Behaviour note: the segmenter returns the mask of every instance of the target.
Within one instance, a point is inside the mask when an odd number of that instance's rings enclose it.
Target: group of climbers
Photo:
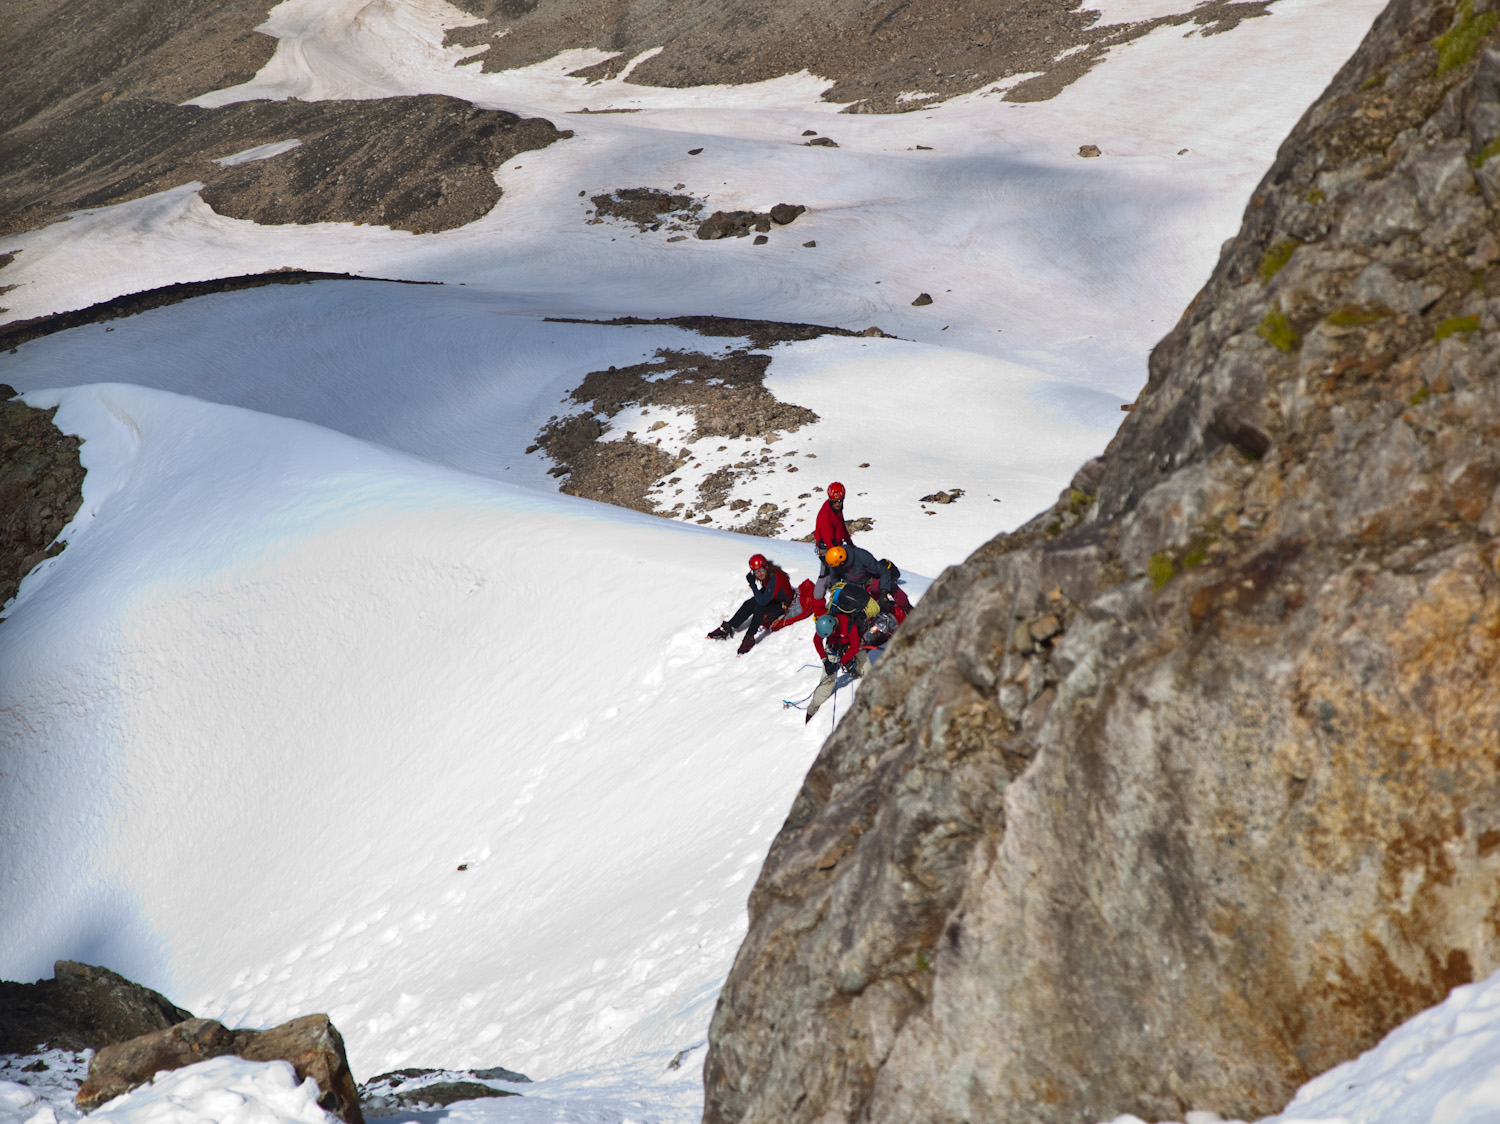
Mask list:
[[[840,482],[831,482],[815,523],[813,543],[821,566],[816,581],[805,579],[795,591],[785,572],[760,552],[751,557],[746,578],[752,592],[732,617],[707,634],[711,639],[727,640],[742,626],[746,630],[737,652],[744,654],[753,647],[762,628],[772,633],[809,616],[816,617],[813,642],[825,672],[806,710],[808,722],[834,691],[840,669],[858,679],[869,669],[865,651],[885,644],[911,609],[911,603],[899,585],[900,571],[891,563],[854,544],[843,515],[846,488]]]

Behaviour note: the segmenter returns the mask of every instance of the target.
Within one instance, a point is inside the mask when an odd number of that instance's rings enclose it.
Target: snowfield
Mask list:
[[[501,203],[481,221],[435,236],[340,224],[267,228],[215,215],[188,185],[4,240],[7,322],[166,284],[292,267],[372,277],[221,294],[48,336],[0,357],[0,377],[83,439],[84,505],[64,535],[69,547],[26,579],[0,630],[0,977],[35,980],[60,957],[107,965],[206,1016],[257,1027],[325,1010],[344,1034],[357,1079],[400,1067],[510,1067],[538,1079],[515,1097],[455,1104],[444,1121],[695,1122],[708,1017],[744,929],[746,894],[812,760],[851,691],[807,728],[794,708],[819,678],[806,621],[743,656],[703,635],[741,601],[746,557],[764,549],[797,581],[816,572],[811,549],[561,496],[544,457],[525,451],[587,371],[645,362],[662,349],[717,353],[746,344],[671,327],[549,321],[712,314],[884,330],[888,337],[828,337],[774,346],[766,388],[820,416],[773,447],[780,466],[736,487],[733,497],[790,509],[785,539],[805,534],[830,479],[850,486],[849,515],[876,519],[861,543],[900,564],[914,599],[944,567],[1048,505],[1082,462],[1102,450],[1144,380],[1146,355],[1200,286],[1279,142],[1364,34],[1379,0],[1277,0],[1269,15],[1210,38],[1169,28],[1130,44],[1052,101],[1018,106],[984,93],[904,116],[840,115],[809,74],[741,88],[660,89],[566,78],[588,51],[508,74],[479,74],[441,35],[468,17],[439,1],[288,0],[270,14],[278,54],[253,82],[197,101],[438,93],[553,120],[577,136],[506,164]],[[1496,1111],[1495,983],[1463,989],[1364,1057],[1312,1083],[1279,1121],[1477,1121]],[[322,1111],[284,1067],[220,1059],[165,1076],[95,1114],[108,1121],[315,1121]],[[585,193],[682,184],[711,210],[802,203],[810,210],[769,240],[678,241],[619,222],[587,223]],[[0,1124],[76,1119],[64,1093],[1,1070]],[[681,487],[762,448],[759,440],[698,439],[679,416],[660,435],[697,458]],[[1110,0],[1106,21],[1178,9]],[[922,495],[957,486],[960,502],[923,508]],[[838,150],[803,146],[806,127],[837,139]],[[294,137],[244,158],[276,159]]]

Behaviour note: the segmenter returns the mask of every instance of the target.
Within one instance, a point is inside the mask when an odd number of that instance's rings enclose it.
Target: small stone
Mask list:
[[[1030,623],[1028,630],[1030,637],[1039,642],[1043,642],[1057,635],[1062,630],[1060,620],[1054,615],[1048,614]]]
[[[1486,232],[1482,237],[1470,255],[1465,258],[1465,265],[1471,270],[1480,270],[1485,268],[1500,257],[1500,246],[1493,233]]]
[[[808,129],[810,130],[804,130],[801,135],[805,137],[816,136],[817,132],[814,130]]]
[[[763,234],[759,234],[754,238],[753,243],[755,245],[764,245],[769,242],[769,238]]]
[[[1079,157],[1088,158],[1098,157],[1103,154],[1098,146],[1091,144],[1081,145],[1078,152]]]
[[[816,146],[834,148],[840,147],[836,142],[829,138],[819,136],[811,140],[804,142],[804,146]]]
[[[923,292],[918,295],[911,303],[914,307],[921,307],[933,304],[933,299],[930,294]]]
[[[702,147],[688,150],[688,155],[695,156],[702,153],[704,150]]]
[[[802,244],[804,248],[814,248],[818,245],[815,240],[810,240]]]
[[[785,225],[789,224],[806,211],[806,207],[802,205],[796,205],[785,203],[780,203],[773,206],[769,212],[770,219],[778,225]]]

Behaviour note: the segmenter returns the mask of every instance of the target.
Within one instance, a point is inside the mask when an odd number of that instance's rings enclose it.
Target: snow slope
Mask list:
[[[66,551],[30,579],[0,634],[3,738],[17,770],[1,794],[11,906],[0,921],[9,975],[44,976],[56,956],[92,957],[156,982],[165,979],[188,1008],[243,1025],[267,1025],[325,1005],[348,1038],[357,1074],[431,1060],[552,1072],[609,1057],[692,1046],[742,926],[743,893],[827,725],[808,728],[779,699],[808,691],[809,633],[778,633],[748,660],[701,637],[737,599],[744,541],[599,505],[487,483],[300,423],[120,384],[29,396],[33,405],[61,401],[58,424],[85,435],[86,493]],[[62,832],[59,817],[88,825],[83,833]]]
[[[401,1065],[509,1066],[542,1078],[521,1097],[452,1108],[450,1119],[695,1120],[707,1018],[744,926],[744,896],[834,713],[807,729],[780,702],[812,690],[808,626],[775,636],[743,660],[702,635],[738,602],[749,539],[563,497],[527,446],[583,372],[673,349],[737,346],[673,328],[550,323],[545,318],[714,314],[883,329],[903,339],[827,338],[776,347],[767,387],[821,416],[776,447],[800,462],[734,494],[791,506],[801,534],[828,478],[851,485],[850,514],[876,517],[867,545],[929,575],[1049,502],[1080,462],[1101,449],[1144,378],[1146,354],[1198,287],[1280,139],[1363,34],[1379,0],[1278,0],[1270,15],[1213,38],[1162,31],[1131,44],[1051,102],[1016,106],[987,93],[899,118],[839,114],[806,74],[752,87],[663,90],[565,78],[591,55],[485,76],[440,41],[463,14],[438,1],[289,0],[271,13],[278,55],[252,83],[199,101],[436,92],[555,119],[578,135],[501,169],[502,203],[482,221],[436,236],[351,226],[263,227],[214,215],[190,185],[4,240],[7,320],[35,316],[162,284],[288,267],[444,282],[440,287],[334,282],[223,294],[37,340],[0,359],[0,375],[84,437],[85,501],[62,553],[26,580],[0,631],[0,976],[35,979],[60,956],[108,964],[203,1014],[255,1025],[326,1009],[344,1033],[358,1078]],[[768,243],[680,241],[611,222],[587,225],[584,192],[682,183],[715,210],[800,201],[811,209]],[[241,1098],[301,1112],[275,1080],[226,1070],[223,1079],[281,1091]],[[716,440],[694,450],[703,474],[750,448]],[[795,579],[812,573],[807,546],[770,543]],[[966,498],[924,515],[920,495],[957,485]],[[804,147],[806,127],[837,138],[840,149]]]

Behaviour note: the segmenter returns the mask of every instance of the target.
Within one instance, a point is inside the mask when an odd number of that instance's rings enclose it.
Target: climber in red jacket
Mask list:
[[[816,553],[821,560],[829,547],[835,545],[852,548],[853,544],[843,516],[843,511],[846,489],[842,483],[836,481],[829,484],[826,490],[827,497],[816,518],[814,541]]]

